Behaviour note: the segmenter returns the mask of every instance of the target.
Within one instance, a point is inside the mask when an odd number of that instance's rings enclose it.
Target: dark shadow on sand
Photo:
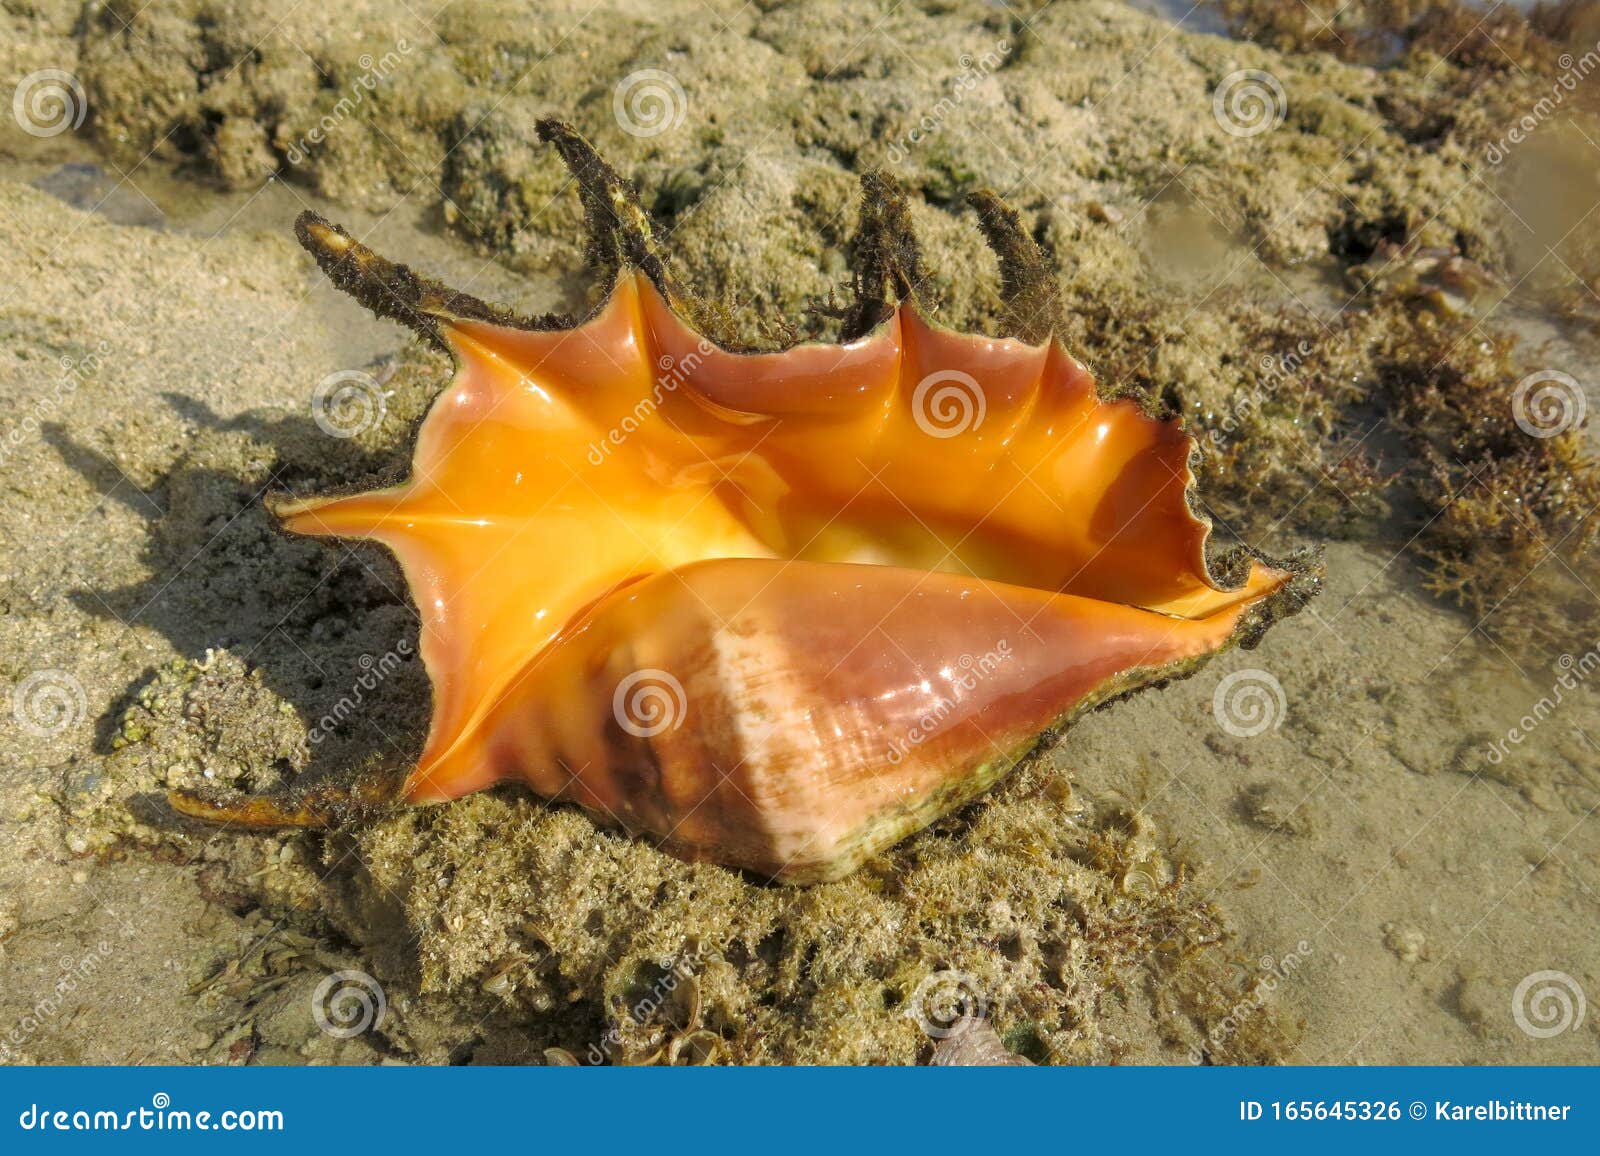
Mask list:
[[[377,658],[398,651],[406,660],[379,685],[359,693],[360,707],[340,718],[323,741],[307,747],[301,782],[348,772],[352,764],[380,759],[405,767],[415,759],[427,726],[431,694],[418,654],[418,619],[398,566],[386,550],[371,544],[297,538],[283,532],[263,503],[268,492],[314,493],[349,485],[349,479],[391,480],[403,472],[409,435],[377,452],[323,433],[309,415],[253,412],[226,420],[190,397],[168,393],[164,398],[196,431],[179,462],[147,489],[134,486],[116,463],[57,424],[44,429],[45,440],[108,501],[118,502],[144,517],[148,528],[141,559],[150,577],[118,588],[78,588],[70,596],[85,613],[159,631],[179,653],[198,661],[223,648],[244,661],[270,690],[312,726],[349,697]],[[96,752],[110,754],[125,712],[158,674],[149,668],[123,690],[96,724]],[[238,439],[215,435],[241,434],[262,445],[261,460],[236,471],[216,463],[238,458]]]

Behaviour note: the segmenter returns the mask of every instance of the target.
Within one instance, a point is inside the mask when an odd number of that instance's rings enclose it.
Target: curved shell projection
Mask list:
[[[669,849],[796,883],[837,877],[986,789],[1050,733],[1090,706],[1180,675],[1302,605],[1319,581],[1313,565],[1238,556],[1222,582],[1207,567],[1208,524],[1190,509],[1192,439],[1130,398],[1108,401],[1058,339],[1054,279],[1016,217],[991,195],[976,197],[981,224],[1000,257],[1008,337],[986,337],[941,329],[915,303],[920,261],[902,198],[887,177],[867,176],[844,341],[759,353],[718,338],[721,315],[678,284],[632,191],[571,128],[548,121],[539,127],[572,167],[585,201],[594,260],[613,282],[602,307],[583,324],[516,317],[422,279],[309,214],[298,235],[336,282],[382,315],[400,319],[453,353],[457,373],[419,426],[410,478],[389,488],[346,496],[278,500],[274,507],[293,533],[377,539],[398,556],[422,621],[420,650],[435,691],[431,729],[417,765],[402,781],[363,781],[277,798],[173,796],[186,813],[256,825],[328,823],[393,804],[440,802],[511,779]]]

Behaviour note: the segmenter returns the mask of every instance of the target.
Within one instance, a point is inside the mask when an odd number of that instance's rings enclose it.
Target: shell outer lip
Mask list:
[[[576,329],[601,314],[618,279],[633,269],[644,275],[680,321],[725,354],[755,356],[811,345],[836,347],[878,335],[906,308],[931,328],[968,337],[931,316],[917,294],[926,279],[905,196],[892,177],[878,169],[863,174],[860,222],[853,244],[855,303],[846,309],[841,341],[754,345],[732,338],[732,323],[720,310],[700,300],[676,275],[637,193],[572,125],[549,117],[536,124],[541,140],[554,145],[578,184],[590,240],[587,253],[606,283],[602,298],[581,321],[563,313],[526,316],[457,291],[373,252],[341,227],[308,210],[296,220],[296,236],[335,285],[379,316],[400,321],[460,363],[460,352],[444,336],[452,321],[480,321],[530,333]],[[1071,357],[1060,340],[1061,306],[1049,262],[1013,210],[989,189],[980,189],[971,194],[979,225],[1000,263],[1005,325],[998,337],[1038,350],[1054,344]],[[1228,560],[1233,551],[1214,552],[1209,544],[1213,521],[1197,500],[1194,482],[1204,455],[1199,439],[1190,438],[1189,480],[1184,495],[1190,513],[1206,530],[1205,578],[1217,591],[1237,590],[1242,583]],[[1184,417],[1136,387],[1111,390],[1095,379],[1096,396],[1105,403],[1132,399],[1149,418],[1186,431]],[[1320,563],[1288,563],[1242,547],[1265,566],[1291,571]],[[289,508],[296,499],[276,492],[266,498],[273,510]],[[329,493],[355,492],[355,483]]]

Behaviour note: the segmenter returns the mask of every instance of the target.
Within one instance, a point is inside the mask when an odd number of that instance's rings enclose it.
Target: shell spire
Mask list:
[[[1191,508],[1193,439],[1128,398],[1108,399],[1056,338],[1061,314],[1053,273],[1015,213],[986,191],[972,201],[1001,264],[1004,336],[954,333],[930,321],[917,302],[922,260],[904,198],[888,175],[866,174],[843,342],[735,352],[719,312],[679,281],[636,194],[570,126],[546,120],[538,128],[575,174],[606,299],[587,321],[520,317],[412,273],[310,213],[297,234],[338,286],[453,353],[456,374],[419,427],[409,479],[368,493],[274,501],[290,532],[380,540],[397,555],[421,617],[421,653],[434,687],[433,719],[418,764],[403,777],[365,779],[269,798],[173,795],[187,814],[256,826],[329,824],[397,805],[440,802],[508,780],[584,808],[683,857],[712,860],[792,883],[834,878],[982,791],[1085,709],[1191,672],[1222,648],[1253,644],[1272,622],[1299,609],[1321,584],[1314,558],[1273,561],[1238,551],[1216,577],[1207,562],[1208,523]]]

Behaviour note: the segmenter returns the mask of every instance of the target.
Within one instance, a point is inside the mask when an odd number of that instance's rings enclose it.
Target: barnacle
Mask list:
[[[1312,559],[1270,562],[1239,551],[1214,574],[1207,561],[1208,523],[1190,508],[1192,439],[1132,397],[1102,398],[1090,373],[1059,344],[1055,281],[1030,235],[992,193],[974,198],[981,225],[1001,261],[1004,336],[948,332],[917,306],[921,258],[899,190],[883,173],[866,174],[843,340],[765,351],[737,348],[723,312],[679,283],[633,190],[568,126],[548,120],[539,129],[572,169],[583,199],[593,261],[611,281],[604,304],[586,322],[521,317],[416,276],[311,213],[301,217],[298,236],[337,285],[451,352],[457,373],[418,429],[410,478],[368,493],[275,501],[286,528],[297,533],[378,539],[398,556],[422,619],[421,653],[435,689],[431,729],[417,766],[402,780],[368,778],[273,799],[174,795],[186,813],[252,825],[323,824],[397,803],[439,802],[510,779],[654,839],[669,850],[796,882],[833,878],[986,789],[1040,741],[1085,709],[1185,673],[1299,608],[1321,581]]]

